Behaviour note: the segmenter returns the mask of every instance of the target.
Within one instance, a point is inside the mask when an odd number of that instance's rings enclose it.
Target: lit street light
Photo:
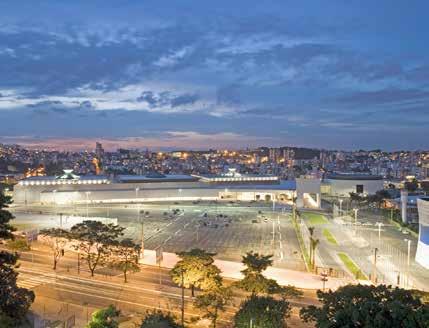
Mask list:
[[[376,226],[378,227],[378,238],[380,242],[381,236],[381,227],[385,225],[381,222],[376,222]]]
[[[404,239],[405,242],[407,242],[407,288],[409,283],[410,263],[411,245],[411,240],[409,239]]]

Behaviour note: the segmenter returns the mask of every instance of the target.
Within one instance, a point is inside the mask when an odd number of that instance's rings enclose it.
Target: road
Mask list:
[[[149,266],[143,267],[141,272],[130,275],[130,283],[124,284],[120,273],[104,268],[97,269],[95,277],[91,277],[82,264],[80,274],[77,273],[77,265],[76,254],[69,252],[62,258],[57,270],[53,271],[51,267],[51,255],[49,249],[36,243],[31,252],[26,252],[21,254],[19,273],[19,286],[32,289],[36,294],[36,301],[31,309],[41,317],[52,320],[64,320],[72,315],[76,315],[77,327],[83,327],[88,318],[95,309],[114,304],[127,316],[131,316],[138,321],[148,309],[162,309],[173,313],[176,317],[180,317],[181,305],[181,290],[172,283],[167,270]],[[317,303],[314,291],[305,291],[305,297],[291,301],[293,308],[293,314],[289,322],[295,326],[307,326],[300,322],[297,314],[300,307]],[[234,294],[233,300],[221,317],[220,326],[227,327],[245,295],[238,292]],[[185,290],[185,316],[188,321],[193,317],[198,317],[200,313],[192,307],[192,300],[190,292]]]
[[[315,226],[315,238],[320,240],[318,251],[324,266],[347,271],[347,269],[338,257],[338,252],[345,252],[355,262],[368,278],[376,272],[377,282],[395,285],[406,288],[414,288],[429,291],[429,270],[425,269],[414,260],[416,249],[417,239],[410,234],[405,234],[393,224],[383,217],[367,210],[359,210],[357,224],[353,218],[335,219],[327,212],[322,213],[329,219],[327,223]],[[338,244],[331,244],[323,234],[323,229],[328,229],[335,238]],[[410,265],[408,268],[407,261],[408,243],[405,239],[411,240],[410,255]],[[374,267],[374,254],[376,248],[378,256]],[[377,223],[382,223],[379,229]]]

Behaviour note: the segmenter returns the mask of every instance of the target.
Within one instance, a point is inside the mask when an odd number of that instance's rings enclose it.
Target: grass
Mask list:
[[[333,244],[334,245],[338,245],[338,243],[334,236],[332,234],[328,229],[323,229],[323,234],[329,243]]]
[[[16,228],[19,231],[21,231],[33,229],[37,227],[37,225],[30,223],[16,223],[11,225]]]
[[[338,253],[338,255],[341,260],[347,268],[354,276],[356,279],[363,280],[368,280],[368,279],[364,273],[362,271],[348,255],[344,253]]]
[[[311,225],[320,225],[328,223],[328,221],[324,215],[316,213],[308,212],[304,212],[303,215],[308,221],[310,224]]]

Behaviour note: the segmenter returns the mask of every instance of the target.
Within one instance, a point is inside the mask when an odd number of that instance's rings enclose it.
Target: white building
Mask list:
[[[52,176],[36,177],[31,177],[20,181],[14,188],[14,202],[18,204],[55,204],[104,203],[129,203],[134,202],[216,200],[237,201],[274,201],[291,202],[295,194],[295,181],[280,181],[276,176],[248,175],[240,174],[234,171],[221,175],[200,176],[178,175],[165,175],[157,173],[145,175],[120,175],[113,179],[109,179],[104,176],[81,176],[75,175],[68,169],[63,175],[56,177]]]
[[[416,256],[415,260],[420,264],[427,269],[429,269],[429,197],[421,198],[417,200],[418,211],[419,215],[419,236],[417,248]]]
[[[355,193],[363,195],[370,195],[374,194],[378,191],[383,190],[384,186],[383,178],[381,176],[365,174],[334,173],[329,175],[323,180],[323,184],[322,189],[324,193],[331,196],[342,197],[349,197],[351,193]]]

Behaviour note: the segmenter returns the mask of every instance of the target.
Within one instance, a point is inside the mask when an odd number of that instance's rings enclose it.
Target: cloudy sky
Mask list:
[[[94,140],[101,140],[106,148],[126,147],[151,148],[189,148],[267,146],[289,145],[348,149],[363,148],[404,149],[429,148],[429,26],[427,1],[358,0],[254,1],[148,0],[142,1],[108,0],[40,1],[2,0],[0,4],[0,142],[22,144],[27,146],[77,149],[94,148]]]

